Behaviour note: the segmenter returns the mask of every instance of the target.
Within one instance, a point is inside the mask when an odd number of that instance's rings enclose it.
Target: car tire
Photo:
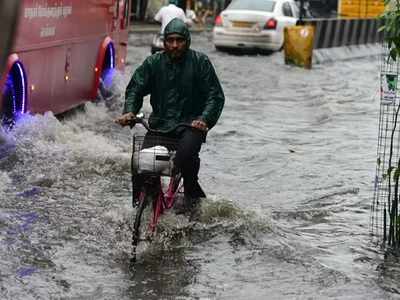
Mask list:
[[[260,50],[260,53],[263,55],[271,55],[275,52],[273,50],[269,50],[264,49]],[[279,49],[278,51],[280,51]]]

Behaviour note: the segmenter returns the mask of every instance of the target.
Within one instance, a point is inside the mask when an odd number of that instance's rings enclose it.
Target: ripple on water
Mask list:
[[[193,46],[209,54],[224,87],[227,101],[220,121],[210,133],[202,155],[201,179],[207,182],[207,189],[219,197],[204,201],[198,223],[168,213],[162,220],[157,237],[142,253],[133,273],[128,268],[134,211],[130,206],[130,162],[131,132],[114,125],[112,120],[120,113],[123,99],[117,96],[108,103],[90,103],[80,112],[61,121],[49,113],[36,116],[26,116],[9,135],[0,134],[0,145],[10,145],[12,156],[0,159],[0,254],[2,258],[0,273],[0,296],[11,299],[26,299],[28,290],[32,299],[46,299],[50,297],[75,299],[159,299],[163,298],[260,299],[286,299],[319,298],[383,299],[398,291],[397,269],[387,264],[387,272],[373,271],[377,261],[370,250],[359,251],[367,237],[365,225],[368,221],[365,198],[345,186],[365,186],[375,151],[371,145],[371,136],[376,136],[376,101],[370,99],[376,90],[378,63],[370,60],[315,66],[312,71],[283,65],[283,54],[234,56],[214,50],[206,35],[193,38]],[[123,90],[133,69],[149,54],[150,35],[139,37],[132,34],[129,41],[127,74],[118,79],[117,85]],[[381,280],[378,287],[374,278]],[[232,201],[220,200],[224,196]]]

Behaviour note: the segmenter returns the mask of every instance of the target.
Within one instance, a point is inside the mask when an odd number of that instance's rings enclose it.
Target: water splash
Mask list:
[[[12,181],[11,179],[6,172],[0,171],[0,195],[4,195],[6,191],[10,186]],[[1,196],[0,198],[1,200]]]
[[[24,277],[30,276],[36,272],[37,272],[37,268],[31,267],[23,267],[25,268],[20,268],[17,272],[17,276],[21,278]]]
[[[234,241],[239,235],[241,239],[252,239],[259,234],[264,234],[270,231],[271,227],[270,220],[264,217],[259,216],[254,212],[239,208],[231,201],[224,199],[219,200],[207,198],[202,200],[197,216],[196,220],[192,220],[189,216],[183,215],[176,215],[172,209],[162,216],[156,230],[156,234],[153,236],[150,244],[146,245],[142,251],[155,252],[162,250],[169,250],[183,247],[186,248],[199,243],[207,241],[219,235],[224,236],[231,236]],[[143,213],[150,214],[150,209],[149,209]],[[149,219],[148,215],[145,220]]]
[[[36,187],[34,187],[32,188],[27,190],[19,193],[17,195],[18,197],[29,198],[37,196],[40,192],[40,189]]]

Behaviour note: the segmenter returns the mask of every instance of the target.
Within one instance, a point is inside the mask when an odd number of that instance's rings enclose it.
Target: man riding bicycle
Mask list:
[[[187,26],[182,20],[175,18],[166,26],[164,33],[165,37],[164,42],[165,51],[149,56],[134,73],[126,89],[124,110],[123,115],[116,119],[117,123],[123,126],[129,125],[143,106],[143,97],[150,94],[150,103],[152,107],[152,112],[149,119],[149,124],[152,129],[169,132],[168,136],[178,138],[178,145],[174,160],[174,165],[177,171],[181,172],[184,182],[184,206],[181,213],[194,208],[205,195],[198,182],[198,175],[200,164],[199,152],[202,144],[206,139],[207,132],[217,123],[223,108],[225,100],[224,94],[214,69],[209,59],[205,54],[189,49],[191,41],[190,34]],[[190,126],[176,126],[183,123],[190,124]]]

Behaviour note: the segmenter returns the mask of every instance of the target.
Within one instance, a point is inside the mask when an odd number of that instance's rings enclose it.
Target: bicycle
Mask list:
[[[148,135],[133,135],[133,149],[131,159],[132,185],[132,204],[136,209],[136,213],[133,230],[132,239],[132,261],[136,261],[136,254],[137,246],[141,240],[141,235],[143,212],[151,201],[152,207],[152,212],[148,226],[151,236],[155,234],[158,222],[162,214],[167,210],[173,207],[178,194],[183,194],[182,175],[174,169],[173,161],[177,145],[177,139],[168,137],[168,133],[180,126],[192,127],[187,124],[178,124],[176,128],[168,132],[160,131],[151,129],[145,119],[141,116],[137,116],[131,124],[131,128],[139,123],[147,130]],[[167,191],[163,191],[161,176],[169,176],[169,181]]]

